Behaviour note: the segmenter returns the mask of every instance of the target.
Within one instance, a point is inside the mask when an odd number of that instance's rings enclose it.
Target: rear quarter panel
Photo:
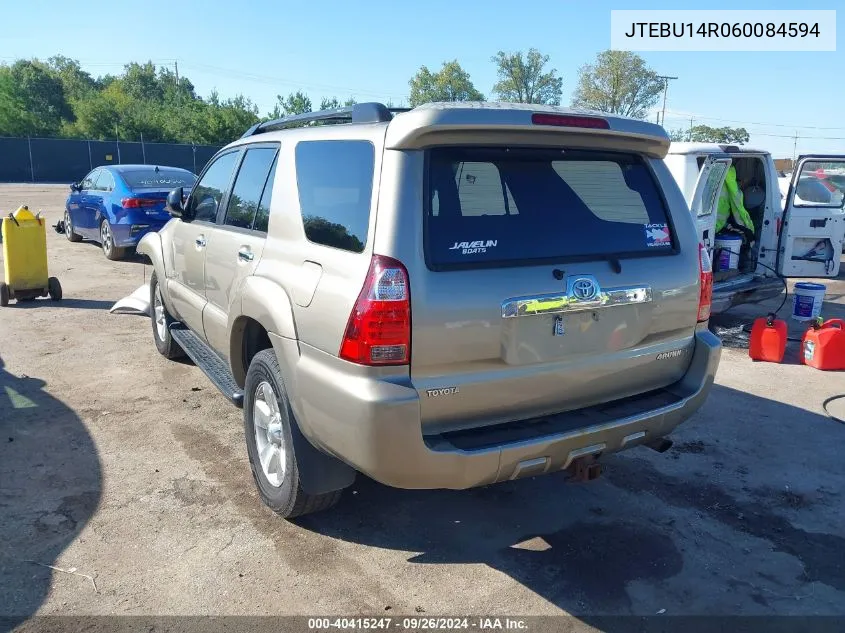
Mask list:
[[[314,128],[306,131],[292,130],[281,136],[281,146],[267,237],[261,259],[255,271],[255,276],[264,278],[282,288],[290,300],[295,323],[296,334],[300,342],[337,356],[352,308],[359,294],[368,270],[373,249],[381,171],[382,151],[386,126],[382,125],[327,126],[328,129]],[[345,140],[368,140],[374,147],[374,171],[371,208],[366,245],[362,253],[355,253],[309,242],[305,234],[298,194],[295,164],[295,149],[298,142],[310,140]]]

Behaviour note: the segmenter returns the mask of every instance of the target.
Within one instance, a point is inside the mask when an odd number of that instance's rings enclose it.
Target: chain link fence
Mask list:
[[[0,137],[0,182],[68,183],[80,180],[95,167],[112,164],[149,164],[184,168],[198,174],[210,158],[219,150],[221,146],[166,143],[155,143],[42,138],[20,138]]]

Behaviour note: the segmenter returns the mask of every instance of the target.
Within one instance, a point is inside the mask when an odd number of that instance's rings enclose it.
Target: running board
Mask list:
[[[171,335],[192,361],[202,370],[223,395],[239,408],[243,407],[243,392],[236,383],[226,362],[199,337],[189,329],[178,323],[173,323],[170,328]]]

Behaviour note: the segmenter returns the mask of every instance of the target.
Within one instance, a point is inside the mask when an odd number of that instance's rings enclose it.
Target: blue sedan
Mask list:
[[[171,218],[165,208],[166,195],[174,188],[183,187],[187,193],[194,185],[197,177],[191,172],[180,168],[148,165],[110,165],[95,168],[81,182],[71,184],[71,192],[67,199],[64,220],[64,228],[67,239],[72,242],[88,239],[100,243],[106,257],[111,260],[119,259],[136,246],[141,237],[148,232],[160,230]]]

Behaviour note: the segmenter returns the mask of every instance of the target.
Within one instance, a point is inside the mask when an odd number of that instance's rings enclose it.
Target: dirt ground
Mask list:
[[[705,407],[674,434],[675,447],[661,455],[642,447],[607,459],[604,476],[591,484],[571,484],[556,475],[462,492],[394,490],[360,477],[336,510],[288,524],[263,507],[254,491],[247,462],[240,411],[230,406],[195,366],[165,360],[154,349],[148,318],[108,314],[112,304],[141,285],[150,272],[140,261],[108,262],[96,244],[72,244],[48,229],[49,270],[62,281],[65,299],[58,304],[45,299],[0,310],[0,615],[67,614],[421,614],[574,615],[586,622],[599,614],[845,614],[845,458],[845,428],[823,415],[822,400],[845,390],[843,374],[819,372],[797,364],[797,345],[791,344],[786,365],[751,363],[736,331],[725,350],[716,385]],[[50,224],[60,219],[67,189],[62,186],[0,186],[0,210],[6,213],[22,203],[44,210]],[[827,316],[845,315],[845,276],[828,284]],[[760,307],[738,312],[752,317],[766,311]],[[831,409],[845,417],[845,403]]]

